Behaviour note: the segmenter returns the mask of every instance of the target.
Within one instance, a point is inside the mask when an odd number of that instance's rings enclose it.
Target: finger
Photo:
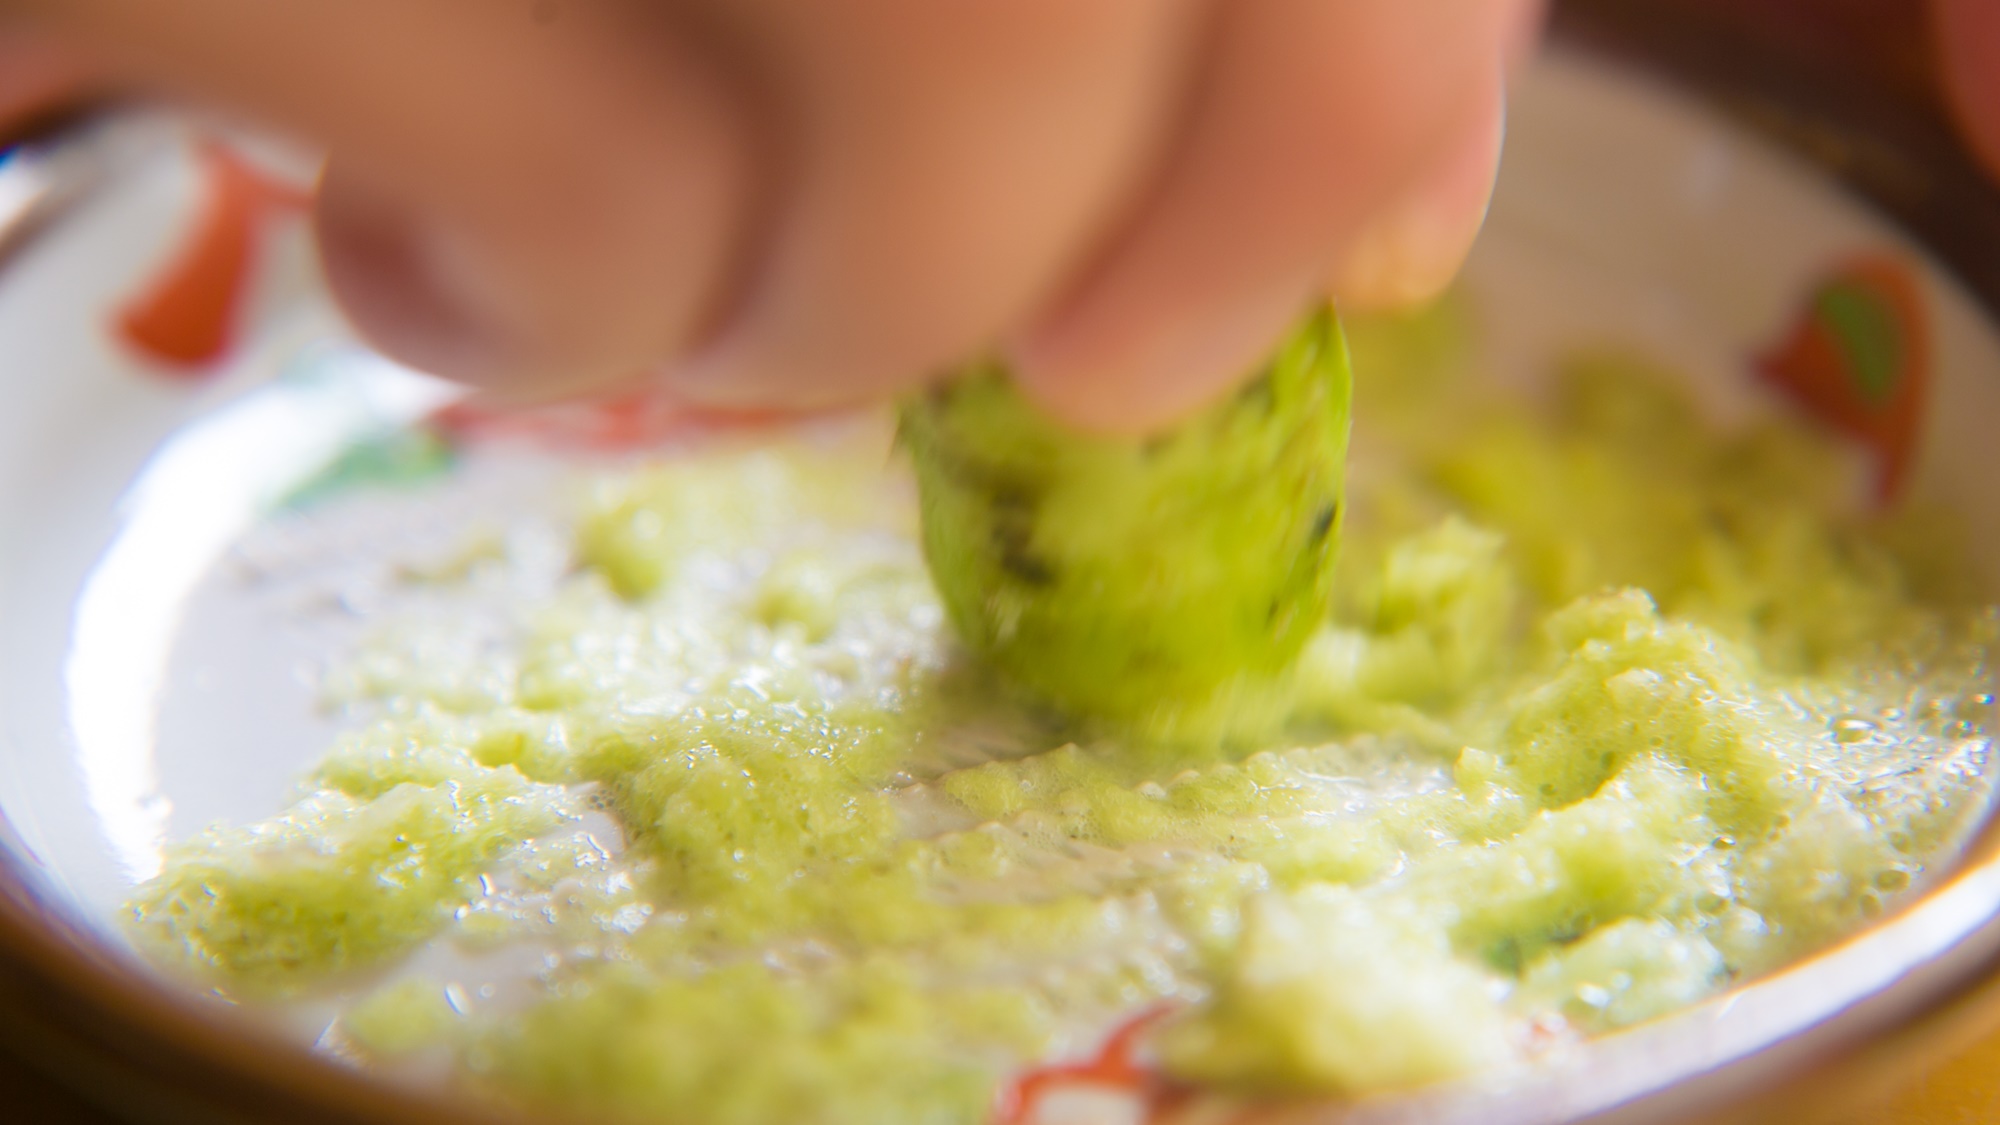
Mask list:
[[[2000,176],[2000,7],[1989,0],[1932,0],[1934,38],[1945,85],[1963,133],[1990,173]]]
[[[1121,207],[1160,150],[1194,35],[1196,6],[1184,0],[1020,0],[1004,4],[938,4],[931,0],[861,0],[837,5],[731,1],[715,6],[763,60],[789,145],[785,196],[746,296],[711,349],[666,376],[678,392],[709,403],[826,406],[910,384],[992,342],[1044,298]]]
[[[1085,426],[1126,431],[1149,429],[1209,401],[1246,373],[1346,254],[1370,218],[1381,213],[1459,136],[1487,118],[1527,6],[1508,0],[1365,0],[1336,4],[1314,0],[1228,5],[1217,33],[1202,95],[1156,196],[1070,294],[1014,348],[1024,386],[1052,409]]]
[[[87,57],[34,37],[0,29],[0,137],[83,100],[97,89],[100,76]]]
[[[1510,76],[1517,74],[1532,58],[1541,41],[1546,26],[1549,0],[1520,0],[1514,11],[1503,16],[1501,54],[1506,73]]]
[[[361,329],[396,357],[448,374],[512,387],[552,380],[586,383],[626,377],[693,340],[721,299],[753,199],[753,126],[733,87],[684,29],[659,22],[627,27],[623,5],[570,4],[550,26],[532,19],[528,5],[421,0],[180,0],[166,5],[113,0],[12,0],[50,32],[89,42],[130,71],[159,84],[250,110],[325,144],[332,155],[320,225],[330,279]]]
[[[1448,287],[1468,257],[1486,216],[1498,168],[1504,133],[1503,98],[1496,88],[1487,100],[1486,109],[1469,129],[1447,144],[1412,187],[1360,230],[1329,280],[1328,291],[1347,311],[1385,311],[1434,299]]]

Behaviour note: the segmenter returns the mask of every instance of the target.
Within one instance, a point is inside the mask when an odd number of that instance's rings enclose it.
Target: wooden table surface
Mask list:
[[[1853,1119],[1856,1125],[1993,1125],[2000,1122],[2000,1036],[1996,1036],[1916,1079],[1886,1105],[1858,1108]],[[25,1125],[128,1125],[97,1109],[75,1095],[48,1082],[0,1054],[0,1121]]]
[[[1990,1125],[2000,1121],[2000,1034],[1983,1041],[1956,1058],[1946,1060],[1929,1073],[1915,1079],[1887,1105],[1857,1116],[1857,1121],[1873,1121],[1885,1125]]]

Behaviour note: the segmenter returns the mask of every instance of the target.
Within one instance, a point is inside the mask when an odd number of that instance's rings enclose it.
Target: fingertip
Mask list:
[[[1329,281],[1328,291],[1345,307],[1360,310],[1394,309],[1420,303],[1440,295],[1454,280],[1475,245],[1487,213],[1499,167],[1504,133],[1504,96],[1496,89],[1490,101],[1480,109],[1475,122],[1447,144],[1407,192],[1367,223],[1342,256]]]
[[[362,336],[402,362],[483,387],[547,397],[610,385],[686,350],[725,291],[754,220],[750,214],[762,177],[759,116],[733,69],[717,57],[693,20],[627,5],[584,5],[554,28],[535,24],[500,5],[414,4],[392,0],[212,0],[133,5],[107,0],[52,0],[31,6],[55,34],[90,43],[132,80],[235,111],[278,131],[306,138],[334,156],[316,207],[316,231],[330,288]]]

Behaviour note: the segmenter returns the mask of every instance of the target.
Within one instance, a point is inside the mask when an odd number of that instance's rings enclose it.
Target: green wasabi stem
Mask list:
[[[1242,390],[1168,433],[1141,439],[1083,434],[1046,418],[1027,402],[997,365],[980,366],[908,403],[900,430],[917,466],[926,561],[949,614],[962,637],[1025,693],[1078,719],[1163,733],[1255,708],[1328,616],[1341,518],[1352,387],[1344,336],[1331,308],[1309,314]]]

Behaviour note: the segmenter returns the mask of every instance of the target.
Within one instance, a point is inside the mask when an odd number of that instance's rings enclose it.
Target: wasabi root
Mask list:
[[[997,366],[984,366],[937,387],[905,407],[901,432],[917,466],[926,560],[951,619],[965,640],[1028,695],[1076,718],[1144,728],[1246,699],[1289,667],[1328,615],[1341,516],[1352,388],[1345,342],[1335,314],[1327,308],[1311,314],[1283,343],[1266,368],[1234,395],[1168,433],[1142,439],[1085,435],[1038,414]]]

